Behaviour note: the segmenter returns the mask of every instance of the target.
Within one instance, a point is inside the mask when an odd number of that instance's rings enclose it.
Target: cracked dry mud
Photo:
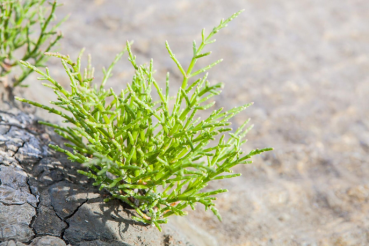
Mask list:
[[[51,141],[48,129],[36,123],[33,117],[13,109],[12,112],[0,111],[0,246],[9,246],[32,245],[36,246],[91,245],[101,246],[106,245],[126,246],[139,245],[193,245],[182,235],[171,226],[164,227],[164,233],[160,233],[156,228],[138,223],[131,219],[133,211],[126,209],[120,201],[112,201],[104,204],[102,196],[108,195],[93,188],[90,181],[76,172],[78,164],[68,161],[66,157],[52,151],[46,147]]]

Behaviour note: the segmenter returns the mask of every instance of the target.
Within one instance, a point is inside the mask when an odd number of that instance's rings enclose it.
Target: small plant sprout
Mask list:
[[[117,55],[110,67],[106,70],[100,86],[92,86],[93,74],[90,59],[87,68],[81,73],[81,64],[82,50],[75,63],[70,57],[55,53],[46,54],[60,59],[71,82],[71,92],[64,89],[57,81],[52,78],[47,68],[45,73],[27,62],[21,61],[23,65],[41,75],[39,79],[51,82],[44,85],[53,89],[58,98],[53,104],[64,110],[63,111],[25,99],[17,99],[61,116],[73,126],[61,126],[45,122],[40,123],[54,128],[56,133],[70,141],[67,145],[72,151],[53,145],[49,147],[68,155],[71,160],[83,163],[89,170],[78,172],[95,180],[94,184],[109,191],[111,195],[106,201],[115,198],[122,200],[136,210],[137,214],[133,219],[148,224],[153,224],[161,231],[160,224],[167,223],[167,218],[172,215],[186,215],[184,209],[188,206],[195,210],[195,203],[201,203],[221,219],[214,202],[214,195],[228,191],[224,189],[203,192],[210,181],[240,176],[242,174],[225,174],[232,173],[231,168],[238,164],[249,164],[252,156],[271,150],[271,148],[257,149],[244,154],[241,147],[246,141],[244,137],[251,127],[246,127],[248,120],[234,132],[225,137],[225,133],[232,131],[229,119],[249,107],[251,103],[225,111],[221,108],[213,111],[208,118],[202,120],[194,118],[199,111],[209,109],[215,102],[209,103],[210,98],[220,93],[221,84],[211,85],[207,80],[208,74],[204,73],[222,60],[217,61],[197,71],[193,70],[197,60],[211,53],[203,53],[204,47],[214,41],[213,36],[243,11],[241,11],[224,20],[206,36],[203,29],[201,45],[193,44],[193,57],[186,71],[173,54],[167,41],[166,47],[170,56],[177,66],[183,77],[182,84],[174,98],[169,97],[169,72],[166,81],[166,87],[164,92],[159,86],[153,75],[153,61],[148,65],[138,65],[131,49],[131,43],[127,42],[125,50]],[[128,53],[128,59],[136,71],[131,82],[118,95],[111,89],[104,88],[114,66],[124,53]],[[153,101],[152,96],[153,92],[158,93],[159,101]],[[201,74],[202,78],[192,81],[193,77]]]
[[[55,16],[55,11],[58,5],[56,1],[50,4],[50,8],[46,7],[46,0],[0,0],[0,81],[4,84],[5,88],[10,88],[23,85],[21,84],[25,79],[33,70],[29,68],[21,66],[23,70],[20,76],[12,78],[10,83],[8,76],[11,72],[13,68],[20,64],[18,59],[31,62],[35,67],[43,66],[49,57],[44,54],[44,52],[49,52],[63,36],[56,32],[61,23],[65,21],[67,17],[50,28],[51,23]],[[48,45],[45,41],[49,41]]]

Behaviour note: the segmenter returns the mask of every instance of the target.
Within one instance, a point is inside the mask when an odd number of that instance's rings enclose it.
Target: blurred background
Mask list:
[[[183,66],[187,67],[192,56],[192,40],[197,40],[200,44],[202,27],[209,31],[223,19],[242,9],[246,10],[216,35],[217,42],[208,46],[207,51],[213,51],[212,55],[197,64],[198,68],[221,58],[223,62],[210,71],[209,79],[211,83],[223,82],[225,86],[223,93],[216,98],[216,108],[223,107],[228,109],[250,102],[255,104],[233,119],[233,128],[237,127],[249,118],[255,126],[248,136],[249,141],[245,147],[245,151],[263,147],[275,147],[274,151],[255,158],[253,164],[235,167],[233,171],[242,173],[241,177],[225,180],[209,185],[208,189],[227,188],[229,192],[218,195],[217,205],[224,221],[220,223],[210,211],[205,212],[203,206],[198,206],[196,211],[189,211],[189,216],[171,219],[171,223],[184,232],[195,245],[251,245],[369,245],[369,5],[368,0],[202,0],[155,1],[143,0],[87,0],[71,1],[63,0],[64,6],[57,8],[58,20],[71,13],[70,18],[60,28],[65,36],[59,47],[59,53],[71,55],[74,60],[82,48],[92,55],[92,62],[96,70],[95,82],[100,82],[102,66],[108,67],[117,53],[123,49],[127,40],[134,40],[133,50],[139,63],[148,63],[153,57],[157,80],[164,84],[166,71],[171,73],[171,95],[175,94],[181,83],[180,73],[165,49],[166,39]],[[44,103],[54,99],[50,89],[42,86],[34,74],[25,81],[31,88],[18,90],[15,94]],[[125,55],[115,68],[113,76],[106,85],[118,90],[124,89],[134,72]],[[48,64],[52,75],[65,86],[69,84],[68,79],[59,60],[51,58]],[[36,114],[49,121],[59,121],[39,109]]]

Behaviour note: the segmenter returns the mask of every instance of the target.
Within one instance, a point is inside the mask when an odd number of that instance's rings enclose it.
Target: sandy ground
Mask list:
[[[92,54],[94,66],[97,70],[96,82],[101,78],[101,66],[107,67],[128,40],[135,40],[134,51],[141,63],[147,63],[152,57],[157,71],[156,79],[162,81],[167,70],[172,73],[173,96],[180,84],[181,79],[175,65],[166,52],[164,42],[168,40],[177,57],[186,67],[189,63],[192,53],[192,39],[200,40],[200,31],[204,26],[208,31],[222,19],[241,9],[246,11],[216,36],[217,42],[208,48],[214,52],[197,67],[223,57],[224,62],[212,70],[209,77],[211,82],[225,82],[224,92],[216,98],[216,107],[232,108],[251,101],[255,103],[251,108],[233,119],[233,126],[237,127],[250,117],[255,127],[249,135],[249,142],[244,150],[273,146],[275,151],[253,159],[255,164],[236,167],[233,171],[243,173],[241,177],[211,184],[209,189],[228,188],[230,192],[218,196],[217,203],[224,222],[218,222],[215,217],[200,206],[186,217],[171,220],[199,245],[369,245],[369,167],[368,163],[369,141],[369,1],[363,0],[241,0],[168,1],[88,0],[70,1],[64,0],[65,5],[57,10],[58,19],[69,13],[71,17],[61,28],[65,36],[61,43],[60,52],[75,57],[82,47],[86,47],[86,52]],[[42,87],[33,74],[25,83],[33,85],[29,89],[15,92],[27,98],[46,103],[53,98],[49,89]],[[107,84],[117,90],[123,89],[130,80],[133,70],[125,59],[116,66],[115,74]],[[52,58],[48,64],[52,74],[64,85],[69,84],[58,60]],[[38,111],[39,116],[54,121],[47,113]]]

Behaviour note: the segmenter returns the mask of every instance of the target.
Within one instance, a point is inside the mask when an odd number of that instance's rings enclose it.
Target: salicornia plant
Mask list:
[[[191,78],[203,73],[221,61],[217,61],[206,67],[193,72],[195,61],[211,53],[202,53],[205,46],[215,41],[211,38],[229,22],[240,14],[241,10],[222,22],[207,35],[202,31],[202,40],[199,46],[193,43],[193,57],[187,70],[184,69],[171,50],[168,43],[166,43],[167,50],[183,76],[183,82],[174,99],[169,96],[169,73],[167,77],[164,93],[154,78],[153,61],[148,65],[138,65],[128,42],[126,48],[135,72],[131,83],[117,95],[112,89],[105,90],[105,85],[111,74],[112,68],[121,57],[124,51],[118,55],[109,68],[104,71],[104,76],[100,86],[92,86],[93,75],[90,60],[86,69],[81,73],[81,62],[82,50],[75,63],[67,56],[55,53],[47,54],[60,58],[71,83],[71,92],[65,89],[51,77],[48,69],[44,72],[26,62],[20,62],[26,67],[32,69],[41,75],[40,80],[47,80],[52,84],[44,84],[53,89],[58,98],[53,104],[64,110],[63,112],[51,107],[24,99],[19,100],[47,110],[52,113],[62,116],[67,122],[73,125],[64,127],[46,122],[41,123],[55,128],[55,132],[70,141],[67,145],[73,152],[51,144],[53,149],[67,154],[71,160],[82,163],[89,168],[88,172],[80,170],[79,172],[95,180],[94,185],[107,189],[113,197],[107,199],[118,198],[133,207],[137,212],[136,221],[155,225],[161,231],[160,224],[166,223],[169,216],[187,214],[183,210],[188,206],[194,207],[195,203],[202,203],[206,209],[211,209],[216,216],[221,219],[213,201],[217,198],[212,196],[228,190],[222,189],[206,192],[202,191],[210,181],[240,176],[242,174],[228,174],[234,165],[251,163],[250,157],[271,149],[256,149],[244,155],[240,147],[247,141],[243,139],[251,127],[245,129],[248,120],[226,139],[224,133],[231,131],[229,119],[252,104],[248,104],[223,112],[222,108],[213,111],[209,117],[203,120],[195,119],[196,113],[211,107],[214,103],[207,103],[210,98],[220,93],[221,84],[211,85],[207,80],[207,74],[195,81],[190,82]],[[157,101],[152,101],[152,89],[161,98]],[[218,135],[220,140],[214,140]]]
[[[13,87],[20,86],[24,79],[34,70],[24,67],[20,77],[13,78],[11,83],[7,76],[11,72],[13,68],[19,64],[19,58],[24,61],[30,61],[35,66],[43,66],[48,58],[43,52],[47,52],[58,42],[62,35],[56,31],[59,26],[66,18],[65,18],[53,26],[49,23],[53,20],[56,7],[58,6],[56,1],[52,2],[50,8],[46,7],[46,0],[0,0],[0,79],[5,85],[5,87]],[[49,40],[48,44],[43,44]]]

